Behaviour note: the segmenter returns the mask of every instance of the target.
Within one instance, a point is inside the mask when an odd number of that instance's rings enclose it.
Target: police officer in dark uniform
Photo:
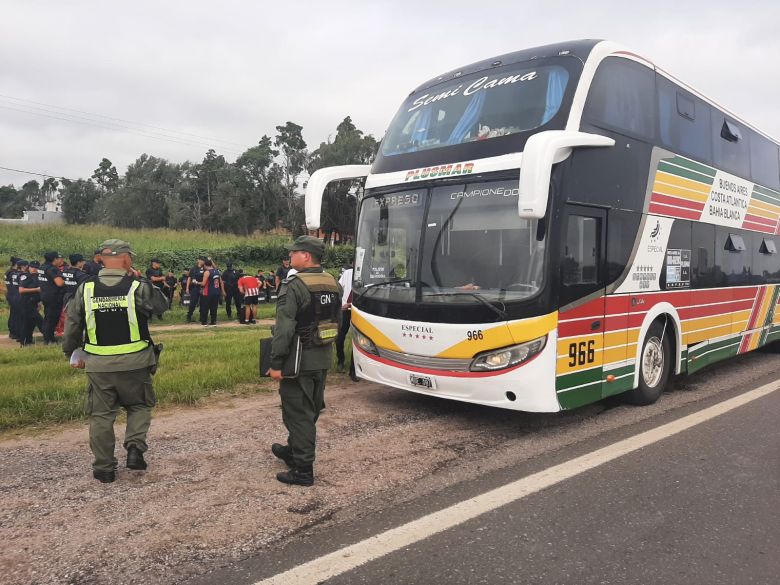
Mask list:
[[[166,278],[158,258],[152,258],[150,262],[150,266],[146,271],[146,278],[167,297],[166,287],[167,288]],[[162,315],[158,315],[158,319],[162,321]]]
[[[242,315],[241,296],[238,287],[238,275],[237,271],[233,269],[233,265],[230,261],[226,263],[226,270],[221,274],[225,292],[225,308],[228,318],[232,318],[232,305],[235,304],[236,310],[240,321],[243,321]]]
[[[168,272],[165,278],[166,287],[163,292],[165,293],[168,299],[168,303],[169,309],[172,307],[172,303],[174,296],[178,283],[176,277],[172,271],[168,271]]]
[[[183,299],[184,301],[183,295],[187,293],[187,283],[189,279],[189,272],[185,270],[179,278],[180,294],[179,292],[180,300],[179,305],[183,307]]]
[[[221,277],[221,272],[214,264],[212,260],[208,259],[204,262],[203,277],[200,300],[200,320],[202,326],[216,326],[217,313],[220,298],[224,295],[224,290]],[[207,323],[207,319],[210,314],[210,323]]]
[[[63,257],[57,252],[51,251],[44,254],[45,262],[38,276],[40,287],[40,297],[44,307],[44,327],[43,332],[45,344],[56,343],[55,331],[61,315],[65,290],[65,283],[60,269],[64,262]]]
[[[65,291],[63,299],[63,306],[67,307],[67,304],[74,295],[78,285],[86,280],[90,277],[83,269],[85,264],[85,260],[81,254],[73,254],[69,256],[70,265],[65,267],[62,272],[62,276],[65,282]]]
[[[80,285],[68,306],[63,351],[69,359],[77,348],[83,349],[87,359],[74,359],[71,367],[86,369],[88,381],[87,410],[90,417],[90,447],[94,456],[93,477],[104,484],[116,480],[116,468],[114,422],[121,406],[127,411],[127,419],[124,446],[127,451],[127,469],[144,470],[148,467],[143,455],[147,449],[146,436],[151,423],[151,412],[156,400],[152,386],[152,377],[157,365],[157,356],[149,334],[148,321],[153,314],[160,314],[167,310],[167,299],[161,291],[132,268],[133,251],[127,242],[113,239],[102,242],[101,253],[105,266],[96,277],[92,277]]]
[[[289,433],[286,446],[275,442],[272,446],[272,453],[289,465],[290,471],[277,474],[277,479],[283,483],[310,486],[314,483],[313,463],[315,459],[316,423],[324,405],[324,394],[327,371],[331,362],[331,344],[336,339],[341,306],[341,289],[333,276],[323,271],[320,263],[325,251],[323,240],[309,236],[301,236],[288,246],[291,266],[299,272],[283,281],[277,302],[276,321],[272,343],[270,377],[279,381],[283,421]],[[293,378],[284,378],[281,370],[292,349],[295,333],[300,337],[302,348],[299,376]]]
[[[190,296],[190,303],[188,308],[187,321],[188,323],[192,322],[192,316],[196,308],[200,303],[200,297],[202,290],[202,283],[204,272],[205,257],[202,256],[197,258],[197,264],[190,270],[186,286],[186,291]]]
[[[6,298],[9,308],[8,326],[9,338],[15,340],[19,340],[19,334],[17,322],[18,315],[16,307],[18,300],[18,279],[19,273],[17,265],[18,258],[11,256],[10,261],[10,267],[4,276],[4,282],[6,289]]]
[[[86,262],[83,268],[84,272],[91,276],[97,276],[99,272],[103,267],[101,260],[100,253],[101,252],[99,249],[94,251],[93,258],[91,261]]]
[[[279,295],[282,283],[284,279],[286,279],[291,267],[291,260],[287,258],[282,259],[282,264],[277,270],[275,274],[275,285],[277,296]]]
[[[164,274],[159,259],[153,258],[150,263],[150,267],[146,271],[146,277],[158,288],[164,293],[166,293],[164,289],[166,284]]]
[[[42,331],[43,325],[38,309],[38,305],[40,301],[40,286],[38,280],[38,269],[40,265],[37,261],[29,262],[20,259],[17,264],[22,271],[19,277],[20,338],[18,340],[22,346],[28,346],[33,344],[33,333],[36,326]]]

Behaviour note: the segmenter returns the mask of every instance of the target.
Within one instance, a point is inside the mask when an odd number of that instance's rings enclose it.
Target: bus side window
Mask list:
[[[719,286],[742,286],[750,283],[753,240],[753,236],[751,232],[725,227],[716,227],[716,261],[720,270],[719,279]]]
[[[778,146],[762,136],[756,133],[751,133],[750,140],[750,157],[752,180],[756,183],[776,190],[780,188],[780,159],[778,156]]]
[[[691,273],[692,283],[692,288],[711,288],[716,286],[716,281],[714,268],[715,256],[715,225],[697,222],[693,222],[692,227],[692,238],[693,244]]]
[[[655,95],[655,75],[653,69],[627,59],[618,57],[607,57],[599,67],[589,92],[583,114],[583,118],[596,126],[614,130],[623,134],[642,139],[652,139],[655,134],[655,114],[656,110]]]
[[[711,118],[711,109],[709,105],[692,95],[661,75],[657,75],[659,122],[659,132],[661,143],[667,148],[673,152],[693,157],[705,163],[712,164],[712,147],[710,134]]]
[[[571,212],[567,214],[564,236],[562,243],[560,266],[560,281],[562,285],[559,295],[559,301],[561,306],[580,299],[604,287],[603,248],[605,244],[604,239],[604,216],[594,210],[594,216],[582,215]]]
[[[714,166],[745,179],[750,178],[750,149],[749,145],[751,132],[741,124],[727,118],[720,111],[715,111],[712,120],[713,162]]]

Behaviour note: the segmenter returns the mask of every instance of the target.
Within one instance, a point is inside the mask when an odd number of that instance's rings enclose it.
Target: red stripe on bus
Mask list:
[[[680,318],[683,320],[695,319],[712,316],[723,315],[752,309],[753,304],[753,300],[739,300],[724,304],[699,307],[694,307],[687,309],[679,309]]]
[[[559,313],[559,322],[574,319],[592,317],[597,318],[603,315],[605,301],[603,296],[586,303],[582,305]]]
[[[650,213],[654,213],[679,218],[695,220],[699,220],[701,216],[701,211],[696,212],[686,209],[677,208],[651,202],[648,211]]]
[[[745,221],[742,226],[742,229],[748,229],[764,233],[773,234],[775,230],[774,231],[774,226],[768,226],[761,224],[756,224],[751,222]]]
[[[666,195],[654,192],[651,199],[651,203],[666,204],[676,206],[684,207],[701,212],[704,210],[705,204],[702,202],[695,201],[673,196]]]
[[[774,228],[776,221],[766,217],[750,214],[749,213],[745,215],[745,222],[750,222],[759,224],[763,224]]]
[[[762,287],[759,290],[755,300],[748,324],[747,330],[754,329],[757,322],[759,313],[760,313],[763,302],[766,295],[767,289]]]

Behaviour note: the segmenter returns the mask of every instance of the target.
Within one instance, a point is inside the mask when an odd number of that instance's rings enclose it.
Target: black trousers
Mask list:
[[[217,312],[219,304],[219,295],[200,295],[200,321],[204,326],[207,322],[207,318],[210,313],[210,320],[211,324],[216,324],[217,320]]]
[[[188,321],[190,321],[195,310],[195,308],[199,306],[199,302],[201,297],[201,291],[200,287],[190,287],[190,303],[188,307],[188,313],[187,317]]]
[[[336,340],[337,363],[343,367],[345,360],[345,354],[344,347],[346,339],[350,329],[351,321],[351,310],[342,310],[338,333]],[[354,375],[355,373],[354,357],[352,357],[350,362],[349,371],[350,375]]]
[[[43,327],[44,343],[51,343],[55,342],[55,332],[62,310],[62,297],[56,297],[58,298],[43,301],[44,308]]]
[[[19,302],[18,298],[8,295],[7,300],[9,307],[9,313],[8,324],[9,336],[13,339],[18,339],[21,337],[19,325],[19,310],[18,306]]]
[[[240,291],[236,288],[225,286],[225,309],[228,317],[232,319],[232,305],[235,304],[237,314],[240,320],[243,321],[242,298]]]
[[[29,345],[33,343],[33,332],[37,325],[39,330],[43,331],[43,321],[38,310],[38,303],[27,300],[19,300],[20,317],[18,322],[20,330],[19,341],[22,345]]]

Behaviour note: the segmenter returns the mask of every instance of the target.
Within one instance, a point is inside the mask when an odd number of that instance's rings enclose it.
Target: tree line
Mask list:
[[[46,202],[59,196],[65,221],[71,224],[101,223],[126,228],[168,228],[226,232],[247,235],[253,232],[284,228],[298,234],[303,231],[304,217],[302,196],[304,178],[321,167],[349,164],[369,164],[378,149],[377,139],[358,130],[348,115],[337,127],[335,136],[310,152],[302,135],[302,126],[291,122],[277,127],[274,139],[266,135],[231,163],[213,149],[209,149],[200,163],[174,163],[145,153],[131,164],[121,177],[109,158],[103,158],[90,178],[77,180],[46,178],[43,182],[29,181],[18,190],[12,185],[0,186],[0,217],[21,217],[23,211],[43,209]],[[346,181],[330,185],[323,198],[322,229],[327,232],[352,233],[360,182]]]

